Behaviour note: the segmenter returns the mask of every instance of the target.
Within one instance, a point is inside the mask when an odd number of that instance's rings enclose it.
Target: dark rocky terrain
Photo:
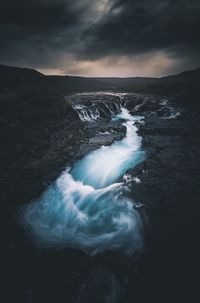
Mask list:
[[[137,184],[132,183],[133,193],[134,198],[142,203],[146,212],[147,218],[145,239],[148,258],[145,263],[143,270],[144,285],[148,285],[149,297],[159,301],[163,301],[180,302],[180,300],[194,300],[199,297],[197,277],[200,269],[199,254],[200,241],[199,240],[200,222],[199,218],[200,210],[199,200],[200,194],[199,180],[200,162],[199,158],[200,136],[200,132],[199,113],[192,110],[184,106],[181,115],[176,119],[167,119],[159,120],[155,117],[146,118],[144,125],[140,126],[140,133],[143,138],[143,144],[148,154],[147,160],[141,164],[135,169],[129,172],[132,176],[140,178],[141,183]],[[172,106],[176,107],[176,103],[172,101]],[[145,294],[143,298],[144,302],[147,295]]]
[[[198,289],[199,257],[199,237],[200,213],[199,198],[200,194],[199,177],[200,162],[199,81],[200,70],[183,73],[179,75],[157,79],[146,78],[114,79],[94,79],[74,77],[48,77],[31,70],[0,66],[0,96],[1,176],[0,181],[1,187],[0,204],[1,212],[0,231],[2,271],[5,292],[3,302],[60,302],[105,302],[107,296],[111,302],[129,303],[134,302],[181,302],[184,298],[193,302],[198,294]],[[72,107],[73,93],[81,91],[98,91],[100,90],[137,92],[132,99],[127,96],[127,107],[130,111],[138,105],[138,109],[133,112],[145,116],[145,124],[139,124],[139,133],[143,138],[143,145],[148,155],[147,160],[140,164],[133,170],[128,171],[131,177],[129,183],[131,191],[127,194],[144,204],[139,210],[145,222],[145,230],[144,234],[146,246],[145,255],[137,261],[109,251],[92,258],[81,252],[69,249],[62,251],[44,251],[36,249],[18,223],[17,216],[19,207],[38,196],[61,172],[66,166],[70,166],[76,159],[103,144],[111,144],[114,140],[122,138],[124,134],[124,128],[107,117],[95,127],[81,121],[77,113]],[[111,128],[115,130],[114,134],[102,137],[99,132],[107,132]],[[168,120],[172,108],[181,115]],[[167,108],[161,104],[168,98]],[[136,183],[134,177],[139,178],[142,182]]]

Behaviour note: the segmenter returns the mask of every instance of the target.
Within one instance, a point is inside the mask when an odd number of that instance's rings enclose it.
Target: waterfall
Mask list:
[[[123,108],[121,104],[107,103],[102,104],[98,107],[78,104],[74,105],[74,109],[78,112],[80,119],[84,121],[91,122],[102,118],[102,109],[106,111],[112,117],[125,125],[126,129],[126,136],[120,141],[115,142],[110,146],[100,148],[90,153],[75,163],[71,169],[67,168],[61,175],[42,195],[38,200],[24,207],[21,214],[21,220],[27,231],[38,246],[48,248],[52,247],[57,248],[70,247],[83,250],[89,254],[93,255],[106,250],[114,250],[118,249],[128,254],[132,254],[141,251],[143,246],[142,235],[142,223],[134,202],[125,195],[127,187],[123,177],[127,170],[145,159],[145,153],[141,147],[142,139],[137,134],[137,129],[135,122],[141,121],[143,117],[130,115],[127,109]]]
[[[72,106],[74,109],[78,114],[80,119],[85,122],[95,122],[96,120],[103,119],[109,119],[109,120],[115,115],[119,113],[120,113],[121,109],[123,106],[123,98],[125,94],[119,94],[117,100],[104,100],[100,101],[98,100],[95,102],[86,102],[85,100],[81,100],[81,98],[78,98],[78,100],[75,100],[75,103],[71,102]],[[115,96],[117,96],[113,94],[109,94],[107,95]]]

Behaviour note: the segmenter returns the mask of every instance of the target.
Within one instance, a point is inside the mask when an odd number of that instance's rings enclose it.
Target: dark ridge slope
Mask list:
[[[4,93],[25,92],[35,94],[35,92],[54,93],[61,95],[79,91],[100,91],[104,90],[125,91],[157,95],[164,95],[176,98],[177,99],[185,101],[189,104],[198,105],[198,100],[200,97],[199,87],[200,83],[200,68],[193,70],[183,72],[179,74],[160,78],[136,77],[124,78],[115,78],[111,77],[107,78],[89,78],[73,76],[46,76],[34,70],[22,68],[10,67],[0,65],[0,94]]]
[[[8,79],[15,78],[32,78],[43,77],[45,76],[41,73],[33,69],[17,67],[13,67],[4,65],[0,65],[0,75],[3,76]]]
[[[104,81],[102,82],[93,78],[89,78],[69,76],[47,76],[40,73],[32,69],[13,67],[8,66],[0,65],[0,94],[5,93],[13,93],[13,91],[25,92],[26,91],[30,92],[32,90],[33,92],[38,91],[45,91],[52,92],[60,94],[64,94],[75,91],[84,91],[88,90],[90,91],[102,89],[106,89],[110,87],[110,85]]]

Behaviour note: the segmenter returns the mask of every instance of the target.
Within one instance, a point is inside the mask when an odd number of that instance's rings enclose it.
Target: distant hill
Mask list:
[[[196,78],[200,76],[200,68],[195,69],[182,72],[178,74],[166,76],[161,78],[162,79],[179,79],[194,80]]]
[[[197,69],[183,72],[178,74],[160,78],[158,82],[153,84],[148,89],[157,94],[164,94],[175,97],[176,98],[180,100],[187,101],[188,104],[192,103],[193,104],[197,104],[199,107],[200,91],[199,89],[200,85],[200,68]]]
[[[45,76],[41,73],[33,69],[26,68],[14,67],[4,65],[0,65],[0,73],[1,77],[2,75],[7,78],[12,78],[16,77],[20,78],[24,78],[28,77],[29,78],[43,77]]]
[[[0,65],[0,92],[7,92],[11,90],[17,91],[20,90],[26,91],[31,89],[36,90],[46,90],[56,92],[61,94],[73,91],[96,90],[101,89],[102,85],[102,82],[94,78],[90,78],[69,76],[47,76],[35,70],[26,68],[13,67],[2,65]],[[103,88],[109,88],[110,84],[104,83]]]
[[[13,67],[2,65],[0,65],[0,93],[21,92],[31,91],[33,92],[41,92],[51,94],[52,92],[61,95],[73,92],[110,90],[126,91],[140,93],[160,95],[160,94],[174,97],[196,103],[200,96],[199,90],[200,82],[200,68],[193,70],[187,71],[174,75],[167,76],[159,78],[143,77],[115,78],[116,77],[102,78],[97,77],[93,78],[90,78],[74,76],[50,76],[44,75],[35,70],[26,68]]]

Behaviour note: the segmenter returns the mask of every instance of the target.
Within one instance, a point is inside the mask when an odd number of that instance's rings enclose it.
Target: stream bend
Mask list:
[[[83,250],[87,253],[92,255],[107,250],[114,250],[119,249],[128,254],[132,254],[141,251],[143,247],[142,234],[142,223],[133,201],[127,198],[125,194],[126,188],[126,184],[120,181],[129,168],[133,168],[137,164],[145,159],[145,153],[141,148],[142,138],[137,135],[137,129],[135,122],[141,121],[143,117],[130,115],[127,109],[121,106],[118,113],[112,115],[112,119],[121,121],[126,128],[126,135],[122,140],[114,142],[112,145],[100,148],[90,153],[80,160],[75,163],[72,169],[67,168],[62,174],[42,195],[38,200],[29,204],[22,209],[21,216],[21,222],[36,244],[41,247],[48,248],[58,248],[69,247]],[[85,114],[88,121],[88,113],[79,106],[79,117]],[[90,117],[97,118],[99,117],[95,108],[96,116],[90,113]]]

